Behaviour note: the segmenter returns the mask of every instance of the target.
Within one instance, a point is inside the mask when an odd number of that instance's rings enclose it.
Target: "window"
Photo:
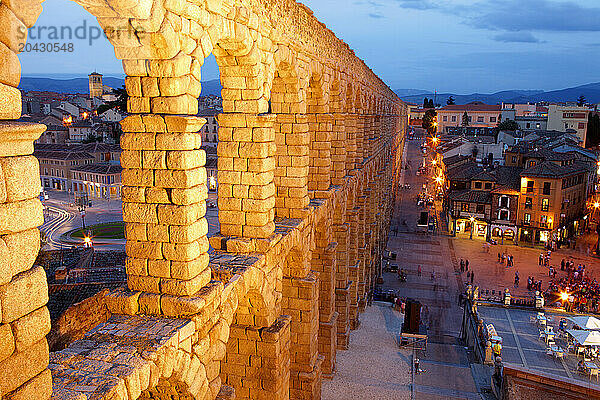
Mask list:
[[[456,122],[456,116],[451,116],[451,120],[452,122]]]
[[[536,161],[532,160],[528,162],[528,168],[530,168],[536,165]]]
[[[481,214],[485,213],[485,205],[481,204],[477,204],[476,208],[476,212],[479,214]]]
[[[484,118],[483,116],[479,116],[478,118],[477,116],[477,122],[484,122]]]
[[[477,181],[477,182],[474,183],[475,190],[476,189],[481,189],[482,187],[482,182]]]
[[[485,185],[485,189],[492,189],[492,183],[490,182],[486,182]]]
[[[585,126],[586,124],[582,122],[579,122],[578,125],[578,129],[580,130],[585,129]]]
[[[517,161],[517,156],[512,156],[511,161],[512,163],[516,163]]]
[[[447,122],[447,116],[443,116],[442,120],[445,122]]]
[[[528,121],[526,124],[526,128],[528,129],[532,126],[531,125]]]
[[[532,193],[533,191],[534,186],[534,182],[532,181],[528,181],[527,183],[527,187],[526,192],[528,193]]]
[[[509,220],[509,211],[507,210],[500,210],[498,214],[498,219],[501,220],[505,220],[503,221]]]
[[[524,216],[523,224],[528,225],[530,224],[531,218],[531,214],[527,213],[525,213]]]
[[[503,196],[499,198],[499,207],[504,208],[508,208],[509,206],[509,199],[507,196]]]
[[[495,122],[497,121],[497,117],[491,117],[489,118],[490,122]]]
[[[547,222],[547,216],[545,215],[541,215],[540,219],[540,223],[543,225],[545,225]]]
[[[543,190],[543,194],[546,195],[550,195],[551,183],[552,182],[544,182]]]
[[[545,199],[547,198],[543,199],[542,200],[541,210],[543,211],[548,211],[549,207],[549,199]]]
[[[531,209],[532,207],[532,198],[528,197],[525,200],[525,209]]]
[[[468,212],[469,210],[469,203],[462,203],[461,206],[461,211]]]

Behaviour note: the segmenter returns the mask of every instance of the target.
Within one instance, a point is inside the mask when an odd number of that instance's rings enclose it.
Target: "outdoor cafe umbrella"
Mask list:
[[[582,329],[591,330],[596,330],[596,329],[600,330],[600,319],[595,317],[587,316],[575,316],[573,317],[568,317],[567,319],[576,325],[581,327]]]
[[[600,332],[595,331],[581,330],[576,330],[570,329],[566,331],[581,345],[586,346],[600,346]]]

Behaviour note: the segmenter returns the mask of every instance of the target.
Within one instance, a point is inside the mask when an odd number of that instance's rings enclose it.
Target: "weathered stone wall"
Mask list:
[[[82,338],[86,333],[99,324],[105,322],[110,317],[110,313],[105,303],[104,298],[110,290],[106,289],[93,296],[69,307],[59,318],[52,322],[50,331],[47,336],[48,344],[51,351],[57,351],[63,349],[73,342]]]
[[[504,378],[502,392],[503,400],[510,400],[524,399],[539,400],[583,400],[600,398],[600,388],[596,385],[590,385],[579,380],[567,378],[534,370],[529,369],[514,365],[505,365],[504,370]]]
[[[118,334],[135,334],[146,325],[131,326],[127,315],[143,314],[163,318],[154,323],[171,327],[169,320],[182,319],[193,322],[194,332],[176,333],[158,357],[142,352],[148,363],[123,365],[128,350],[122,349],[116,366],[97,363],[111,376],[125,376],[124,384],[109,378],[117,392],[131,399],[138,398],[231,398],[231,390],[220,391],[224,381],[243,398],[320,399],[321,377],[335,374],[335,350],[349,348],[349,330],[356,328],[375,281],[387,233],[406,119],[406,105],[304,6],[292,0],[140,0],[80,0],[80,4],[98,19],[124,66],[130,116],[122,121],[123,215],[126,223],[128,291],[109,292],[103,300],[111,314],[124,324],[122,331],[105,330],[112,341],[128,342]],[[40,125],[11,122],[20,116],[20,65],[16,55],[16,27],[33,25],[41,9],[38,1],[9,0],[0,4],[0,25],[8,28],[0,33],[0,261],[0,395],[8,399],[49,398],[51,390],[46,334],[49,330],[45,277],[41,268],[31,268],[39,245],[37,226],[42,223],[37,162],[32,156],[32,143],[45,128]],[[206,121],[196,116],[203,60],[213,53],[220,67],[224,113],[219,116],[218,175],[220,233],[209,239],[214,251],[209,257],[206,218],[206,170],[199,132]],[[56,398],[66,386],[75,391],[74,375],[97,382],[89,363],[61,357],[68,370],[53,367]],[[85,348],[89,360],[104,354],[102,337],[95,334],[97,349]],[[161,344],[160,331],[152,332],[154,341]]]

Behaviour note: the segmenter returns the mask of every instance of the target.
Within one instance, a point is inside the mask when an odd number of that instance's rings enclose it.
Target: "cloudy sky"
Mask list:
[[[461,93],[488,92],[510,89],[557,89],[600,81],[599,55],[600,47],[600,2],[595,0],[309,0],[301,0],[313,10],[316,16],[352,47],[361,58],[394,89],[411,88]],[[73,2],[65,0],[46,0],[38,25],[79,27],[86,20],[88,38],[72,40],[76,50],[72,53],[58,53],[42,55],[33,53],[21,54],[24,75],[43,75],[51,73],[80,74],[95,69],[107,75],[122,75],[121,65],[106,39],[95,39],[89,46],[90,26],[97,25],[95,19]],[[203,67],[203,79],[218,78],[218,71],[212,60]]]

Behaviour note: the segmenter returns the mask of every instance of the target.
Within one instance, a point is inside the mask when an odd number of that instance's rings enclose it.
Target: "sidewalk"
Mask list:
[[[337,352],[336,372],[332,380],[322,380],[322,400],[331,400],[364,399],[394,400],[411,399],[411,350],[402,350],[397,347],[396,337],[400,329],[403,316],[392,308],[389,303],[373,302],[372,306],[366,308],[365,312],[360,315],[361,323],[360,328],[350,332],[350,350]]]

